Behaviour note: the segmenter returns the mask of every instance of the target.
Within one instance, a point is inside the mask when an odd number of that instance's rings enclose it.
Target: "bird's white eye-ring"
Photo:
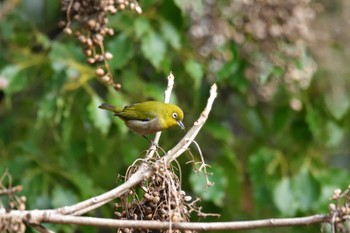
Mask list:
[[[177,119],[178,115],[175,111],[174,113],[173,111],[172,116],[174,119]]]

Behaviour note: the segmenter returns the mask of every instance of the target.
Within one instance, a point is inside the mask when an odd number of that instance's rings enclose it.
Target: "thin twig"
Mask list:
[[[21,185],[18,185],[13,187],[7,188],[1,188],[0,191],[0,196],[4,196],[7,195],[5,196],[11,195],[15,193],[20,192],[24,189],[23,188]]]

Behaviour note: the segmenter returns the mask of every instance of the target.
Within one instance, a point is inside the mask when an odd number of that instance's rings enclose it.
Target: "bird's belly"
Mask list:
[[[129,120],[126,123],[127,127],[136,133],[143,135],[146,135],[155,133],[162,130],[159,126],[158,120],[154,119],[149,121]]]

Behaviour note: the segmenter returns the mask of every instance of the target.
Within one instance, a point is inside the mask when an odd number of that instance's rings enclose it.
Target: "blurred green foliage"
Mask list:
[[[32,8],[23,2],[0,21],[0,174],[7,169],[12,175],[12,184],[24,185],[23,195],[27,197],[27,209],[43,209],[64,206],[104,192],[116,186],[116,176],[124,174],[128,166],[143,153],[149,143],[141,137],[130,132],[119,119],[97,108],[100,103],[106,102],[120,106],[149,99],[162,100],[167,81],[166,77],[171,70],[175,77],[175,87],[171,101],[183,107],[185,114],[185,123],[188,128],[199,115],[205,105],[210,84],[217,82],[219,95],[209,119],[196,140],[200,147],[213,175],[211,179],[216,185],[204,191],[203,177],[194,173],[192,165],[186,163],[191,157],[188,152],[179,159],[182,166],[184,190],[190,195],[202,197],[203,212],[221,213],[219,221],[301,216],[327,212],[328,203],[334,189],[347,187],[349,183],[349,112],[350,98],[346,88],[350,83],[349,76],[336,78],[320,70],[313,79],[309,88],[300,92],[297,97],[301,101],[302,109],[297,112],[290,107],[290,101],[293,97],[282,84],[271,101],[250,103],[251,83],[245,78],[244,70],[248,62],[239,56],[239,47],[231,41],[224,44],[218,50],[231,54],[230,58],[214,75],[214,79],[208,79],[210,59],[202,59],[187,34],[190,24],[189,16],[179,7],[180,1],[147,0],[139,2],[144,12],[140,15],[126,10],[110,18],[110,23],[116,30],[116,35],[106,40],[106,49],[114,55],[110,65],[118,82],[122,83],[122,90],[118,93],[95,77],[94,68],[86,63],[85,58],[76,40],[63,34],[57,26],[60,14],[58,1],[41,1],[36,14],[30,14]],[[166,150],[170,149],[184,134],[175,128],[163,133],[160,144]],[[111,204],[90,214],[94,216],[113,217],[113,208]],[[110,232],[84,227],[72,227],[82,232]],[[71,226],[50,226],[60,232],[72,232]],[[199,162],[198,150],[192,145],[191,152]],[[312,232],[321,226],[304,228],[302,232]],[[283,232],[294,232],[295,228],[288,228]],[[275,67],[272,72],[284,72]],[[214,218],[205,220],[218,221]]]

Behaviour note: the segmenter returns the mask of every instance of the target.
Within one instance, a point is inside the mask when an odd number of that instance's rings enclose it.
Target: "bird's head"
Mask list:
[[[177,125],[183,129],[184,131],[185,127],[184,124],[182,122],[184,115],[183,111],[176,105],[172,104],[166,104],[165,108],[166,108],[164,112],[165,112],[164,119],[165,124],[165,128],[169,128]]]

